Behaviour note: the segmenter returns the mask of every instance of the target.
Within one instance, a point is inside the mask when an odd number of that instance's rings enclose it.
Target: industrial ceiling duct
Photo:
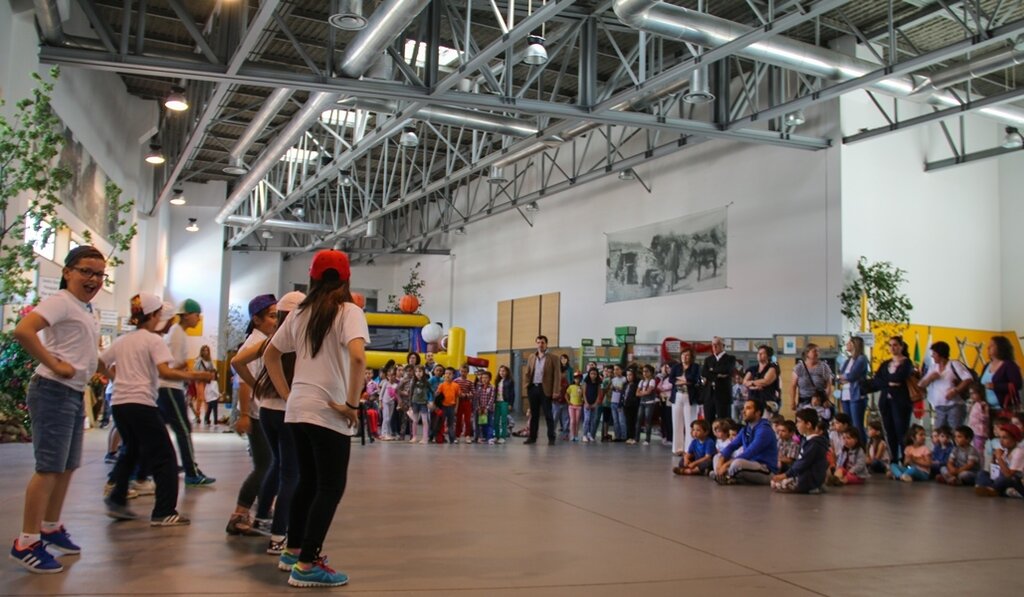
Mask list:
[[[279,112],[286,104],[293,93],[293,89],[284,87],[276,89],[269,95],[247,128],[240,136],[230,151],[232,158],[241,159],[245,157],[247,151],[255,141],[272,122]],[[244,171],[238,174],[244,174]]]
[[[751,27],[658,0],[613,0],[613,10],[621,21],[631,27],[668,38],[709,48],[719,47],[752,31]],[[738,51],[737,55],[769,64],[836,81],[845,81],[861,77],[879,69],[881,65],[796,40],[779,36],[755,42]],[[884,79],[865,87],[879,93],[943,107],[961,106],[960,100],[951,93],[940,91],[912,96],[922,78],[909,75]],[[1024,110],[1011,106],[990,106],[977,110],[979,114],[999,121],[1024,125]]]
[[[356,31],[364,29],[367,25],[367,21],[363,14],[363,4],[362,0],[340,0],[338,7],[337,13],[333,14],[328,17],[328,22],[333,26],[339,29],[349,31]]]
[[[1020,40],[1012,47],[973,58],[963,63],[929,75],[914,91],[915,94],[926,93],[932,93],[936,90],[945,88],[998,71],[1024,64],[1024,44]]]
[[[714,100],[715,96],[711,93],[708,78],[707,68],[703,66],[693,71],[690,75],[690,84],[689,88],[682,97],[683,101],[692,104],[704,104]]]
[[[384,0],[370,18],[366,28],[358,32],[347,48],[338,70],[345,76],[358,79],[368,70],[391,42],[395,40],[426,6],[430,0]],[[250,171],[237,185],[216,218],[217,224],[223,224],[226,217],[233,212],[248,198],[249,194],[277,162],[320,117],[323,111],[333,106],[340,98],[339,94],[330,92],[311,93],[305,104],[267,147],[256,162],[251,166]]]

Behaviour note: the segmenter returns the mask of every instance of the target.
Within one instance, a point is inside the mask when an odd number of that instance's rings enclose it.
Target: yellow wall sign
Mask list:
[[[890,356],[887,344],[888,338],[899,333],[909,346],[909,356],[919,365],[928,357],[930,345],[941,340],[949,344],[951,358],[965,363],[980,375],[988,359],[987,346],[992,336],[1001,335],[1009,338],[1014,347],[1016,359],[1020,362],[1022,355],[1018,334],[1013,331],[1002,331],[982,330],[913,324],[900,326],[896,324],[877,322],[872,322],[871,331],[876,335],[875,347],[872,351],[873,371]]]

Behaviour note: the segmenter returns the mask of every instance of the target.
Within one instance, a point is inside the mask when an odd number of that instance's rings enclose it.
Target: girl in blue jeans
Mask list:
[[[929,481],[932,461],[932,455],[926,444],[926,434],[924,428],[920,425],[914,424],[910,428],[906,438],[902,465],[894,463],[890,466],[890,477],[906,482]]]

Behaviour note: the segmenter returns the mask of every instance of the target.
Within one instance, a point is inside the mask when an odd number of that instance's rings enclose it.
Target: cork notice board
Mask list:
[[[547,294],[500,301],[497,306],[497,350],[534,349],[536,337],[541,334],[547,335],[550,346],[557,346],[559,341],[560,293]]]

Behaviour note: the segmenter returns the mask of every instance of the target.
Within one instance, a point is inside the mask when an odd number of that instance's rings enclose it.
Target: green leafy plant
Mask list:
[[[421,308],[425,303],[421,292],[426,283],[420,276],[419,269],[422,263],[418,262],[410,269],[409,279],[407,283],[402,286],[402,296],[411,295],[417,298]],[[387,310],[393,312],[399,311],[398,303],[399,297],[394,294],[389,294],[387,300]]]
[[[14,338],[11,330],[0,332],[0,443],[7,442],[27,441],[31,440],[30,429],[30,417],[26,401],[27,387],[35,368],[35,362]],[[18,316],[22,316],[31,310],[31,307],[25,307]]]
[[[108,179],[105,186],[105,196],[108,212],[108,217],[112,225],[113,230],[106,239],[112,246],[111,252],[107,256],[107,268],[116,268],[124,263],[119,254],[130,249],[131,243],[137,233],[137,224],[129,221],[136,205],[135,199],[121,200],[122,189]],[[91,232],[87,230],[82,233],[86,244],[93,244]],[[107,285],[112,286],[114,281],[107,279]]]
[[[888,322],[903,326],[909,323],[913,305],[903,292],[903,286],[907,280],[905,276],[907,272],[886,261],[871,263],[862,255],[857,263],[855,277],[847,283],[839,296],[842,315],[848,320],[859,325],[861,317],[861,296],[866,293],[868,301],[868,320],[874,322]]]
[[[59,117],[53,112],[50,102],[53,84],[33,72],[37,84],[30,97],[17,101],[12,121],[0,115],[0,305],[24,301],[34,286],[34,279],[26,274],[36,270],[36,257],[31,243],[25,240],[27,230],[30,226],[40,237],[42,245],[52,241],[51,236],[64,225],[57,216],[57,208],[61,203],[58,193],[70,179],[71,175],[68,170],[55,164],[55,159],[64,143]],[[24,213],[8,213],[12,202],[23,195],[28,200]],[[50,77],[55,80],[60,72],[55,68],[50,71]]]
[[[227,345],[232,351],[245,341],[246,337],[246,331],[248,324],[248,318],[244,307],[238,304],[234,304],[229,306],[227,318]]]

